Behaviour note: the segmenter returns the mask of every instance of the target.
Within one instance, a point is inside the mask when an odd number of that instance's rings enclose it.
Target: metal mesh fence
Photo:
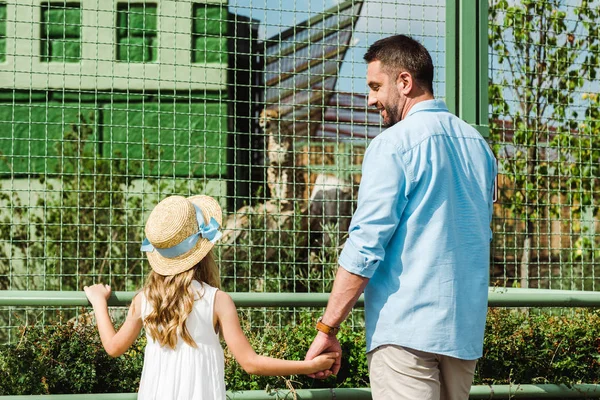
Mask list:
[[[493,228],[495,232],[492,277],[499,285],[561,289],[598,290],[600,272],[597,267],[599,243],[598,208],[598,166],[600,146],[598,139],[598,83],[596,74],[598,63],[598,4],[590,2],[544,0],[535,2],[523,1],[510,2],[494,0],[490,2],[490,122],[493,146],[500,162],[499,196]]]
[[[345,1],[282,2],[258,0],[206,1],[82,0],[78,1],[0,0],[0,290],[82,290],[82,286],[100,281],[110,283],[114,290],[137,290],[150,269],[139,250],[145,219],[154,205],[167,195],[210,194],[219,200],[225,212],[224,238],[216,249],[225,291],[323,292],[330,289],[337,258],[353,208],[365,145],[380,131],[378,114],[366,109],[363,53],[374,40],[401,30],[423,40],[431,51],[438,69],[443,70],[443,6],[434,2]],[[54,318],[54,309],[2,309],[0,325],[2,340],[14,340],[14,328],[21,324],[46,323]],[[246,311],[247,317],[253,326],[278,324],[294,316],[292,309]],[[438,93],[443,92],[443,72],[435,83]]]
[[[224,238],[216,248],[224,290],[243,292],[328,292],[357,194],[362,157],[369,141],[381,131],[378,112],[367,109],[364,52],[375,40],[396,33],[409,34],[421,41],[432,55],[436,71],[434,86],[436,97],[444,98],[446,29],[444,0],[350,1],[184,0],[86,0],[74,1],[0,0],[0,290],[79,290],[90,282],[109,282],[115,291],[140,289],[149,267],[139,251],[145,219],[154,205],[167,195],[209,194],[219,200],[224,210]],[[596,290],[598,239],[596,202],[599,146],[597,139],[598,86],[595,73],[598,60],[597,10],[592,1],[489,1],[490,140],[500,164],[498,199],[495,209],[491,280],[494,285]],[[0,340],[13,340],[16,325],[50,321],[53,309],[0,309]],[[294,317],[294,310],[246,310],[252,326],[276,325]],[[360,309],[351,323],[362,323]]]

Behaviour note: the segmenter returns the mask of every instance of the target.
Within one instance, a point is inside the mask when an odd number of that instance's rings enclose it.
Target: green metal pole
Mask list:
[[[489,136],[488,117],[488,26],[487,22],[488,14],[488,5],[486,1],[458,0],[446,0],[446,103],[450,111],[477,128],[484,137]]]
[[[237,306],[244,307],[322,307],[326,306],[329,297],[329,293],[229,293]],[[364,299],[360,298],[358,303],[359,307],[364,305]]]
[[[0,292],[0,306],[90,306],[90,305],[83,291],[17,291],[5,290]],[[230,293],[237,306],[242,307],[321,307],[326,305],[328,300],[329,294],[325,293]],[[129,304],[137,292],[117,292],[112,293],[111,297],[108,302],[110,306],[121,306]],[[357,305],[363,306],[362,298]]]
[[[334,400],[372,400],[370,388],[332,388],[330,389],[300,389],[292,391],[284,390],[265,392],[267,391],[236,391],[228,392],[228,399],[239,400],[262,400],[285,399],[295,399]],[[278,397],[274,396],[276,392]]]
[[[489,288],[488,306],[493,307],[600,307],[600,292],[539,289],[507,288],[493,288]],[[230,293],[237,307],[325,307],[329,297],[328,293]],[[0,292],[0,306],[90,306],[83,291],[73,292],[51,291],[15,291],[5,290]],[[136,292],[114,292],[109,301],[110,306],[121,306],[129,304]],[[364,299],[362,295],[357,302],[358,307],[364,306]]]
[[[528,384],[522,385],[516,384],[514,385],[494,385],[490,386],[480,385],[471,387],[469,399],[475,400],[490,399],[541,399],[552,398],[556,399],[575,398],[600,398],[600,385],[590,384],[576,384],[570,387],[550,384],[536,385]],[[234,400],[258,400],[291,399],[295,398],[302,399],[327,400],[368,400],[372,398],[369,388],[334,388],[330,389],[300,389],[292,391],[288,390],[275,390],[227,391],[227,398]],[[123,394],[73,394],[0,396],[0,400],[117,400],[137,400],[137,393],[125,393]]]
[[[274,390],[266,391],[260,390],[238,391],[227,391],[227,400],[259,400],[292,399],[296,398],[301,399],[328,400],[371,400],[370,388],[333,388],[331,389],[300,389],[292,391],[288,390]],[[0,396],[1,400],[108,400],[134,400],[138,397],[136,393],[127,393],[125,394],[64,394],[60,395]]]
[[[0,292],[0,306],[90,306],[90,305],[83,291],[19,291],[5,290]],[[109,305],[113,306],[117,306],[129,304],[135,295],[135,292],[113,292],[109,301]]]
[[[458,64],[459,84],[457,89],[458,101],[458,114],[460,118],[473,125],[478,125],[477,114],[478,104],[477,100],[478,88],[478,80],[473,78],[478,76],[478,69],[477,60],[479,56],[477,45],[477,27],[477,6],[473,6],[472,1],[468,1],[460,0],[458,11],[458,30],[459,34],[458,41]]]
[[[477,27],[477,44],[478,48],[477,67],[477,80],[478,84],[477,91],[478,98],[477,105],[478,110],[477,123],[477,127],[480,133],[485,137],[489,137],[489,78],[488,74],[489,58],[489,41],[488,30],[489,6],[488,1],[477,1],[478,12]]]
[[[600,306],[600,292],[539,289],[513,288],[490,288],[488,296],[488,306],[493,307],[596,307]]]
[[[449,111],[459,116],[458,112],[457,93],[457,89],[459,81],[457,72],[458,70],[458,54],[459,50],[458,43],[458,23],[457,2],[461,0],[446,0],[446,38],[445,42],[446,52],[445,62],[446,64],[445,69],[446,73],[445,80],[445,101]]]
[[[515,398],[522,399],[535,399],[558,398],[562,399],[569,398],[600,398],[600,385],[592,384],[576,384],[569,387],[562,385],[544,384],[540,385],[526,384],[523,385],[516,384],[512,385],[472,386],[469,398],[474,400],[483,399],[511,399]]]

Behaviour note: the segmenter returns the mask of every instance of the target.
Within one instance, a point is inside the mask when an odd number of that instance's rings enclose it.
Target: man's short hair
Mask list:
[[[393,76],[395,80],[398,73],[405,71],[409,72],[413,78],[422,89],[427,91],[433,95],[433,82],[434,68],[431,56],[425,47],[417,41],[406,35],[395,35],[378,40],[372,44],[364,55],[364,60],[368,63],[375,61],[380,61],[383,69],[387,74]]]

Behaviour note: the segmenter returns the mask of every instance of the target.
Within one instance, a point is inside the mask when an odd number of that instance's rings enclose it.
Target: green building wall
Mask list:
[[[66,132],[82,120],[94,130],[90,142],[98,156],[129,161],[143,161],[144,170],[130,171],[132,175],[147,174],[159,174],[174,177],[196,177],[219,178],[227,174],[228,96],[226,88],[214,90],[214,82],[207,81],[204,89],[197,84],[190,91],[177,88],[152,90],[124,87],[97,90],[65,88],[46,89],[0,88],[0,178],[59,173],[60,142]],[[118,0],[114,17],[115,27],[115,54],[117,63],[148,64],[157,63],[157,49],[160,45],[161,31],[170,27],[160,27],[157,10],[158,2],[136,3]],[[84,54],[82,32],[83,20],[81,2],[61,2],[40,3],[40,49],[39,60],[43,63],[63,63],[68,64],[80,62]],[[227,50],[228,16],[227,4],[188,3],[191,8],[189,60],[181,60],[182,64],[223,64],[225,68],[228,60]],[[6,49],[7,26],[7,5],[0,2],[0,65],[14,49]],[[161,60],[165,63],[176,64],[180,60]],[[56,86],[49,77],[49,86]]]

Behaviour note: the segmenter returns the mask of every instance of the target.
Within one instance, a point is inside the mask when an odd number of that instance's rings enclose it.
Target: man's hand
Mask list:
[[[337,374],[340,368],[341,364],[342,349],[338,340],[335,336],[331,336],[319,331],[308,351],[304,360],[311,360],[321,354],[331,352],[336,352],[338,355],[330,370],[327,370],[307,375],[312,378],[324,379],[333,374]]]

